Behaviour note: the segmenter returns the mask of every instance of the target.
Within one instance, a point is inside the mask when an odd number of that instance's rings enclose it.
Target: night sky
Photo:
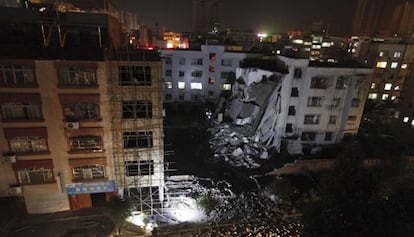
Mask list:
[[[330,25],[330,31],[332,35],[345,36],[350,34],[357,0],[346,0],[341,1],[335,0],[255,0],[251,1],[247,0],[223,0],[222,21],[224,27],[241,30],[252,30],[255,32],[263,31],[270,32],[285,32],[292,29],[309,30],[311,22],[321,19]],[[134,12],[138,14],[139,23],[153,28],[157,21],[160,26],[165,26],[168,31],[191,31],[192,23],[192,0],[114,0],[120,8]]]

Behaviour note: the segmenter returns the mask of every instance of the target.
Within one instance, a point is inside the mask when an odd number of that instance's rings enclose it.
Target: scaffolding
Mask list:
[[[154,61],[152,57],[146,58],[145,53],[141,55],[138,61],[127,50],[126,54],[108,55],[107,65],[108,71],[108,79],[109,101],[112,119],[112,163],[115,177],[120,195],[129,200],[136,210],[151,216],[163,216],[164,186],[164,154],[163,133],[162,82],[161,78],[162,66],[160,59]]]

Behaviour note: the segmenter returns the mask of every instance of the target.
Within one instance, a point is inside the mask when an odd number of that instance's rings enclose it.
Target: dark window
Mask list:
[[[184,77],[185,76],[185,72],[183,71],[179,71],[179,77]]]
[[[311,82],[310,88],[317,89],[327,89],[329,85],[329,79],[328,77],[314,76],[316,77],[312,77]]]
[[[165,64],[169,65],[172,64],[172,60],[171,57],[166,57],[165,60]]]
[[[8,86],[36,86],[37,84],[34,76],[34,72],[33,69],[25,66],[19,65],[0,65],[0,87],[1,85]]]
[[[337,78],[336,87],[336,89],[344,89],[346,84],[346,78],[342,76],[341,76]]]
[[[184,94],[179,94],[179,100],[182,100],[182,102],[185,98]]]
[[[210,90],[208,92],[208,96],[214,96],[214,91]]]
[[[295,106],[289,106],[288,111],[288,115],[296,115],[296,111]]]
[[[353,98],[351,102],[351,107],[359,107],[361,102],[362,101],[358,98]]]
[[[350,121],[356,121],[357,120],[357,116],[348,116],[347,120]]]
[[[55,180],[54,179],[53,170],[49,168],[42,168],[38,167],[36,168],[29,168],[21,169],[17,170],[17,174],[19,179],[20,184],[37,184],[54,182]]]
[[[171,77],[172,75],[172,70],[171,69],[167,69],[165,72],[165,76]]]
[[[123,135],[123,142],[124,148],[149,148],[153,147],[153,135],[151,131],[141,131],[139,132],[124,132]]]
[[[120,85],[131,85],[146,86],[150,86],[151,84],[151,67],[149,66],[119,66],[119,73]]]
[[[96,74],[95,69],[79,67],[61,67],[63,68],[59,68],[59,86],[96,86],[97,84]]]
[[[302,132],[301,139],[303,141],[314,141],[316,136],[316,133],[314,132]]]
[[[70,138],[70,151],[89,151],[87,152],[94,151],[101,151],[103,150],[102,139],[100,136],[80,135],[82,136],[75,136]]]
[[[42,107],[38,104],[30,102],[11,102],[9,103],[5,103],[1,104],[1,111],[2,119],[5,120],[38,120],[42,119],[42,115],[40,107]]]
[[[296,87],[292,87],[291,90],[291,97],[298,97],[299,95],[299,89]]]
[[[211,65],[209,67],[209,72],[215,72],[215,67]]]
[[[292,133],[293,131],[293,125],[291,123],[287,123],[289,124],[286,124],[285,132],[288,133]]]
[[[126,168],[126,176],[136,176],[149,175],[153,175],[154,173],[154,164],[153,160],[140,160],[138,161],[127,161],[125,162]]]
[[[210,53],[209,55],[209,59],[214,61],[215,59],[216,61],[216,53]]]
[[[165,97],[166,100],[171,100],[172,98],[172,94],[166,94]]]
[[[320,120],[320,118],[321,116],[317,114],[307,114],[306,116],[305,114],[304,120],[304,124],[319,124]]]
[[[194,70],[191,72],[191,76],[194,77],[202,77],[203,72],[200,70]]]
[[[336,124],[336,117],[337,119],[336,115],[331,115],[330,114],[328,123],[331,124]]]
[[[192,65],[202,65],[203,63],[203,59],[201,58],[193,58],[191,62]]]
[[[96,179],[100,179],[105,178],[105,169],[104,165],[101,165],[96,164],[92,165],[85,165],[74,167],[72,171],[73,171],[73,179],[76,180],[83,180]]]
[[[18,136],[9,139],[10,149],[11,147],[12,152],[17,153],[35,153],[39,152],[39,153],[48,151],[48,148],[46,138],[42,137],[34,136]]]
[[[331,141],[332,139],[332,132],[326,132],[325,135],[325,141]]]
[[[152,118],[152,102],[150,101],[124,101],[122,105],[122,118],[127,119],[148,118]]]
[[[65,120],[68,121],[73,122],[81,120],[96,120],[100,118],[99,115],[99,106],[98,104],[88,103],[75,103],[71,104],[65,104],[64,106],[64,110]]]
[[[320,107],[322,106],[322,102],[323,98],[321,97],[308,97],[307,106],[310,107]]]
[[[294,71],[294,78],[302,78],[302,69],[300,68],[295,68]]]
[[[215,79],[210,77],[208,80],[208,84],[214,84],[215,83]]]

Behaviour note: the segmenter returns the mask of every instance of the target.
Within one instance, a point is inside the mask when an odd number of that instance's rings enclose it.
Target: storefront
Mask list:
[[[93,207],[102,206],[114,196],[116,195],[116,186],[115,181],[111,180],[107,181],[94,182],[82,183],[78,183],[66,184],[66,190],[68,195],[70,207],[71,210],[77,210],[83,208],[89,208]]]

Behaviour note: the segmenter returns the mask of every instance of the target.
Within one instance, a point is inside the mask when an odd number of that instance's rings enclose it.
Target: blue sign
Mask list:
[[[83,194],[92,193],[96,193],[115,192],[116,190],[116,185],[114,180],[110,180],[106,181],[97,182],[85,183],[77,183],[67,184],[66,186],[66,190],[69,196],[70,195]]]

